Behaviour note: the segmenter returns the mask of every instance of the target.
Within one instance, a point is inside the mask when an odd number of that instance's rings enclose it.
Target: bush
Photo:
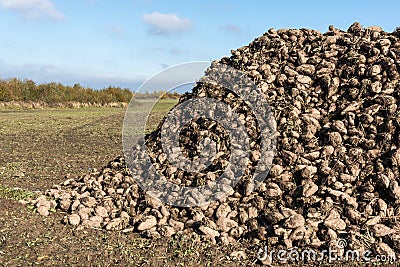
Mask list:
[[[21,80],[14,78],[13,79],[5,80],[0,79],[0,102],[15,101],[27,101],[52,103],[69,102],[94,103],[99,103],[103,104],[115,102],[120,102],[129,103],[134,94],[132,93],[130,89],[110,86],[100,90],[95,90],[91,88],[86,88],[77,83],[72,86],[66,86],[60,83],[50,82],[52,83],[41,84],[37,85],[34,81],[26,79],[27,80]],[[162,91],[158,91],[158,92],[135,93],[135,97],[139,99],[154,98],[168,98],[179,99],[180,94],[176,93],[166,93]]]

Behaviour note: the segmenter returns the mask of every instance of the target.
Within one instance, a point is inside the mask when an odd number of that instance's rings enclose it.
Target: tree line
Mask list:
[[[68,86],[54,82],[41,84],[37,84],[33,81],[28,79],[23,80],[15,78],[6,80],[0,79],[0,102],[19,101],[45,102],[48,103],[72,102],[89,103],[99,103],[103,104],[117,102],[123,102],[128,103],[134,95],[137,99],[156,98],[172,98],[176,99],[180,97],[180,94],[176,93],[166,93],[162,91],[147,93],[134,94],[130,89],[111,86],[100,90],[96,90],[88,87],[84,87],[77,83],[72,86]]]

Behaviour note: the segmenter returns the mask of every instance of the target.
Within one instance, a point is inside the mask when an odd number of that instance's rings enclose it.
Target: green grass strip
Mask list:
[[[1,185],[0,186],[0,199],[6,199],[17,200],[15,201],[21,200],[32,199],[38,196],[39,195],[30,191],[18,188],[8,188]]]

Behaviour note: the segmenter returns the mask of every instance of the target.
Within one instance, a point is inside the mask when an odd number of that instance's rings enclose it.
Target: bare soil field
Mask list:
[[[68,177],[76,177],[87,173],[94,168],[100,169],[117,156],[122,155],[121,132],[125,108],[115,108],[94,107],[77,109],[9,110],[0,109],[0,266],[111,266],[115,265],[130,266],[246,266],[255,262],[258,248],[244,241],[235,245],[225,246],[216,246],[206,242],[199,242],[196,236],[175,236],[169,239],[150,240],[133,233],[127,234],[116,231],[107,231],[99,229],[88,229],[80,231],[60,223],[64,214],[60,212],[54,212],[44,218],[17,201],[33,196],[35,191],[44,191],[63,181]],[[156,122],[176,101],[165,101],[155,109],[150,121],[155,126]],[[247,251],[247,257],[243,260],[241,251]]]

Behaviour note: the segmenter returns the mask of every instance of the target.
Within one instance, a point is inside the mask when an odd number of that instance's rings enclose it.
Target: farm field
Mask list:
[[[295,1],[290,3],[258,1],[250,4],[246,1],[192,1],[189,7],[177,1],[111,1],[0,0],[0,26],[2,33],[0,64],[0,266],[255,266],[400,266],[400,16],[400,0],[371,5],[339,0],[334,3]]]
[[[63,181],[68,177],[76,177],[87,173],[94,168],[101,168],[118,155],[122,155],[121,134],[125,109],[98,107],[94,108],[68,109],[18,110],[0,110],[0,266],[108,266],[119,264],[126,266],[220,266],[228,264],[232,266],[250,264],[256,256],[245,261],[238,261],[231,257],[232,252],[246,250],[246,244],[216,247],[209,243],[195,242],[195,236],[177,236],[169,239],[153,240],[142,238],[136,234],[125,234],[115,231],[89,229],[78,231],[61,223],[64,214],[60,212],[51,213],[49,217],[42,217],[17,201],[34,195],[35,191],[44,191]],[[155,108],[149,120],[150,128],[156,126],[156,122],[175,104],[176,100],[163,100]],[[250,251],[257,253],[255,248]]]

